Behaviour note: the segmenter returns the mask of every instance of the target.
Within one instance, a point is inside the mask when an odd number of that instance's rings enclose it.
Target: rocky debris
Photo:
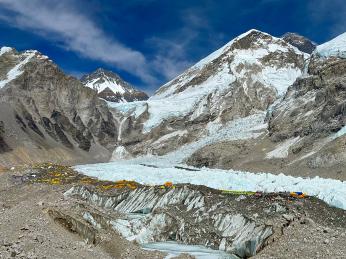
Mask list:
[[[290,44],[298,48],[301,51],[310,54],[314,51],[317,45],[318,44],[316,44],[307,38],[296,33],[287,32],[281,38]]]
[[[32,169],[30,173],[26,169],[20,173],[16,171],[0,174],[0,203],[11,205],[11,207],[4,210],[0,209],[0,258],[47,258],[132,258],[153,258],[162,259],[166,254],[155,251],[146,251],[142,249],[136,244],[130,242],[120,237],[116,232],[109,229],[100,231],[94,228],[77,213],[83,210],[93,211],[93,208],[85,206],[83,204],[71,199],[67,200],[63,198],[63,193],[72,186],[68,184],[64,185],[33,183],[26,181],[21,183],[13,182],[12,174],[20,175],[36,172],[38,173],[39,169]],[[95,234],[96,245],[91,242],[89,244],[86,240],[92,241],[93,234]],[[38,205],[43,202],[43,206]]]
[[[81,219],[74,217],[76,216],[71,216],[66,213],[57,210],[51,209],[49,210],[48,211],[48,215],[54,219],[54,221],[65,228],[70,232],[79,234],[87,243],[92,244],[96,244],[100,242],[98,239],[96,232],[92,227]]]
[[[86,86],[96,91],[99,97],[108,101],[113,102],[127,102],[147,100],[149,98],[147,94],[143,92],[136,89],[128,83],[124,81],[121,77],[113,72],[100,68],[90,74],[85,75],[81,78],[81,82]]]
[[[346,232],[344,228],[335,228],[333,233],[325,233],[320,229],[322,229],[320,224],[312,225],[305,225],[298,221],[293,221],[288,227],[284,229],[284,235],[275,241],[275,246],[267,246],[257,255],[253,258],[287,258],[287,255],[296,258],[337,258],[339,259],[344,258],[345,252],[342,247],[342,242],[345,242],[340,233]]]
[[[174,241],[184,244],[198,244],[236,254],[241,257],[252,255],[279,259],[282,254],[295,256],[299,250],[306,257],[305,249],[313,254],[320,253],[321,257],[325,255],[336,258],[346,252],[343,244],[346,240],[345,230],[346,220],[345,211],[329,207],[324,203],[310,196],[300,199],[292,197],[286,193],[225,192],[201,186],[167,184],[160,186],[144,186],[137,183],[123,181],[117,182],[107,182],[82,176],[65,167],[51,164],[43,164],[17,172],[18,168],[6,174],[0,174],[0,202],[9,206],[4,210],[0,210],[0,255],[6,258],[14,255],[32,258],[45,256],[51,258],[81,257],[86,258],[135,258],[139,255],[143,258],[165,258],[164,253],[141,250],[137,243],[152,241]],[[119,234],[137,242],[135,243],[122,239]],[[182,259],[190,256],[180,255]],[[328,238],[329,244],[323,244]]]

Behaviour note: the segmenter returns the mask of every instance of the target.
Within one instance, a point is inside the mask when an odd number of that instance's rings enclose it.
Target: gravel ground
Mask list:
[[[116,233],[104,233],[103,238],[112,242],[104,245],[96,245],[88,244],[79,236],[74,233],[71,233],[56,223],[48,214],[48,207],[63,207],[70,206],[72,201],[64,200],[63,194],[69,186],[56,186],[41,184],[13,184],[12,178],[13,172],[9,173],[0,172],[0,258],[8,258],[12,257],[21,258],[107,258],[165,258],[164,253],[147,251],[142,249],[137,245],[122,238]]]

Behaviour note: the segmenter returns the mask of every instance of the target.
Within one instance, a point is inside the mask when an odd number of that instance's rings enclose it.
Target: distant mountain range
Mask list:
[[[190,165],[225,168],[253,171],[281,172],[311,176],[317,175],[327,177],[346,178],[346,152],[344,146],[346,127],[346,37],[345,33],[324,44],[317,46],[306,38],[292,33],[279,38],[257,30],[250,30],[234,39],[206,57],[163,86],[150,98],[144,93],[135,89],[114,73],[100,69],[89,75],[84,76],[81,81],[66,75],[47,57],[36,51],[18,52],[12,48],[2,47],[0,53],[0,165],[52,160],[69,163],[90,162],[150,155],[164,156],[173,152],[176,163],[186,163]]]

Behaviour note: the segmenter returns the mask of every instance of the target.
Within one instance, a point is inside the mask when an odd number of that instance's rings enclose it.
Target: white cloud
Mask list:
[[[190,66],[191,66],[191,62],[186,60],[187,53],[186,52],[186,46],[190,40],[189,37],[184,37],[180,40],[169,38],[167,39],[154,37],[147,40],[148,43],[156,49],[156,53],[152,62],[154,69],[159,71],[165,78],[170,79],[176,76],[182,72]]]
[[[189,57],[192,55],[188,52],[194,47],[195,42],[200,36],[199,32],[205,29],[210,35],[204,40],[209,40],[211,45],[219,41],[216,34],[209,25],[203,8],[197,8],[181,10],[178,19],[182,20],[182,26],[176,30],[167,32],[167,34],[149,38],[144,40],[144,43],[152,47],[152,52],[146,56],[142,53],[134,49],[128,47],[109,35],[88,15],[81,12],[80,4],[84,1],[76,0],[0,0],[0,20],[4,20],[10,25],[26,31],[30,31],[50,40],[54,41],[56,45],[77,53],[84,57],[110,64],[140,78],[144,83],[148,89],[157,88],[160,80],[169,80],[177,76],[194,63]],[[136,4],[138,0],[132,0],[126,4]]]
[[[204,15],[201,8],[195,8],[193,9],[185,9],[180,12],[180,17],[183,23],[182,27],[169,33],[169,35],[147,39],[147,43],[156,49],[156,54],[153,59],[152,64],[155,70],[160,71],[169,81],[175,77],[195,63],[191,60],[187,59],[189,50],[194,47],[193,45],[195,40],[198,39],[200,30],[211,30],[207,20],[202,18]]]
[[[83,56],[91,59],[98,60],[115,65],[121,69],[138,76],[147,83],[152,83],[157,82],[148,68],[147,61],[143,54],[138,51],[128,48],[118,41],[105,34],[94,22],[74,8],[70,1],[64,1],[52,0],[48,1],[40,0],[0,0],[0,6],[12,12],[7,15],[1,14],[0,19],[4,19],[13,26],[26,30],[30,30],[45,37],[55,40],[69,50],[77,52]]]

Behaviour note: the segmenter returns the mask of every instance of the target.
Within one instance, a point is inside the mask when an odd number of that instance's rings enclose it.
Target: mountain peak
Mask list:
[[[92,76],[90,75],[97,76],[108,77],[116,79],[119,79],[124,81],[119,75],[112,71],[108,70],[105,69],[100,67],[101,68],[97,68],[96,70],[89,74],[84,76],[84,77],[87,76]]]
[[[237,36],[236,39],[239,39],[247,36],[253,34],[259,35],[261,34],[265,35],[269,35],[268,33],[255,29],[251,29]]]
[[[1,46],[0,52],[0,56],[8,52],[12,52],[14,49],[10,47],[3,46],[2,48]]]
[[[112,102],[128,102],[140,100],[145,100],[149,97],[143,92],[136,89],[131,85],[124,80],[117,74],[111,71],[107,70],[103,68],[98,68],[93,72],[82,77],[81,81],[85,86],[97,91],[99,97]]]
[[[282,39],[293,46],[297,47],[300,51],[310,54],[314,51],[317,45],[313,42],[307,38],[303,36],[296,33],[290,32],[286,32],[282,37]]]

